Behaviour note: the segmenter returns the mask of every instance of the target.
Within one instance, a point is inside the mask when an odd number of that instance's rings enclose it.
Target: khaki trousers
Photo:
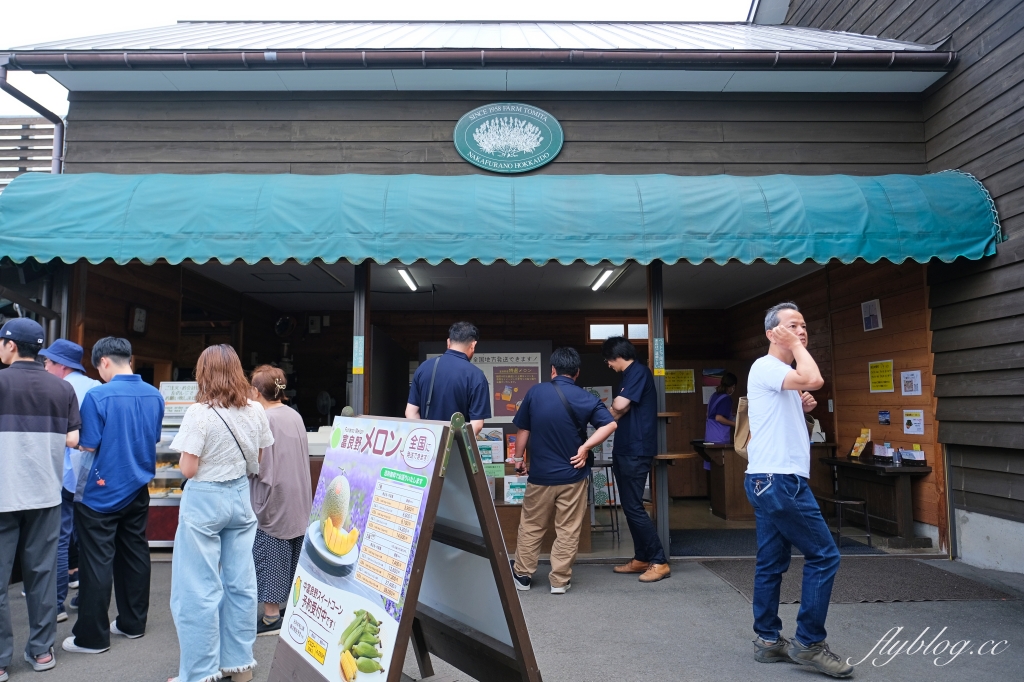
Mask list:
[[[561,587],[569,582],[578,549],[580,532],[587,509],[588,478],[575,483],[557,486],[527,484],[520,521],[516,552],[515,573],[522,576],[531,576],[536,570],[543,539],[553,520],[556,536],[550,553],[551,569],[549,580],[552,587]]]

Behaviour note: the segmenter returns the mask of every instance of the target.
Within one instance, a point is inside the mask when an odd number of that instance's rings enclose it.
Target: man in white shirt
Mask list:
[[[758,542],[753,603],[756,661],[769,663],[787,660],[811,667],[833,677],[849,677],[854,669],[831,652],[827,644],[825,625],[834,578],[840,564],[840,555],[809,486],[810,458],[809,437],[804,415],[818,404],[808,391],[820,389],[825,381],[806,347],[808,342],[806,323],[796,304],[786,301],[766,311],[765,328],[770,345],[768,354],[754,362],[748,378],[748,411],[751,433],[745,482],[747,496],[755,510]],[[805,555],[801,600],[793,642],[782,637],[778,608],[782,575],[788,569],[793,545]]]

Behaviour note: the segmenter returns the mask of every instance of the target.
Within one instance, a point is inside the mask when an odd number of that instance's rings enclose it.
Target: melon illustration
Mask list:
[[[340,529],[348,523],[350,499],[350,484],[344,475],[339,474],[330,483],[327,488],[321,510],[321,521],[331,520],[333,528]]]

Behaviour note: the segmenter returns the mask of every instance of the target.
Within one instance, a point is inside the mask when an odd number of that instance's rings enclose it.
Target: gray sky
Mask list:
[[[136,0],[49,0],[44,3],[4,2],[0,25],[0,50],[37,43],[172,24],[179,20],[529,20],[696,21],[745,21],[751,0],[538,0],[517,0],[513,15],[508,2],[482,2],[478,0],[391,0],[361,4],[305,0],[301,3],[282,3],[265,0],[177,0],[173,2],[140,2]],[[47,76],[14,71],[9,73],[9,82],[59,114],[67,114],[66,90]],[[0,91],[0,116],[34,114],[31,110]]]

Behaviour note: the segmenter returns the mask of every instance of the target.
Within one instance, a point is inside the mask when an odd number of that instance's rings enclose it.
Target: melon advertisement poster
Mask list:
[[[363,682],[382,679],[391,662],[416,551],[443,426],[393,420],[336,417],[334,422],[280,637],[314,670],[331,682]]]

